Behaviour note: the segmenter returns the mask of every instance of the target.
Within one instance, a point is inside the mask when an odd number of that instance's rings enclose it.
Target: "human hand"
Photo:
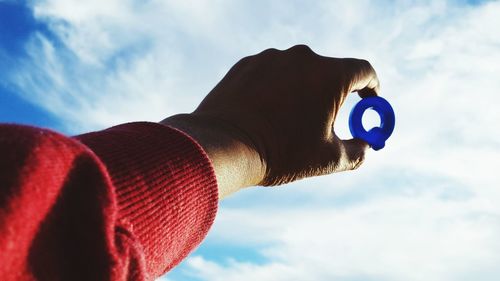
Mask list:
[[[234,129],[233,134],[238,135],[242,141],[257,151],[266,167],[264,175],[259,185],[274,185],[287,183],[301,178],[321,175],[358,168],[363,161],[367,144],[360,140],[340,140],[333,131],[333,125],[337,114],[348,94],[357,90],[361,96],[377,95],[379,88],[379,84],[375,71],[366,60],[329,58],[317,55],[307,46],[299,45],[284,51],[269,49],[257,55],[244,58],[234,66],[219,84],[212,90],[195,111],[196,115],[215,119],[228,124]]]
[[[245,147],[245,151],[255,153],[259,160],[248,167],[257,171],[248,185],[277,185],[308,177],[355,169],[363,162],[365,151],[369,146],[363,141],[358,139],[342,140],[335,135],[333,127],[338,112],[349,93],[357,91],[362,97],[377,95],[379,90],[379,82],[376,74],[370,63],[364,60],[331,58],[318,55],[305,45],[298,45],[284,51],[269,49],[253,56],[245,57],[237,63],[205,98],[189,118],[202,120],[203,127],[215,127],[214,132],[219,132],[224,139],[231,139]]]

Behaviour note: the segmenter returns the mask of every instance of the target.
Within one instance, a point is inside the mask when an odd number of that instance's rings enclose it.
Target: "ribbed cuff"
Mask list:
[[[121,125],[97,132],[82,135],[75,137],[94,151],[106,166],[112,179],[119,207],[118,218],[128,226],[143,248],[149,274],[159,276],[177,264],[202,241],[213,222],[217,210],[218,192],[215,174],[206,153],[193,139],[179,130],[156,123],[136,122]]]

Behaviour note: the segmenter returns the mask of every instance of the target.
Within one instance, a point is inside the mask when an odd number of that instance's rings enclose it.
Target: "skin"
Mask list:
[[[318,55],[305,45],[298,45],[284,51],[268,49],[256,55],[243,58],[231,68],[227,74],[192,113],[171,116],[160,123],[180,129],[193,137],[205,150],[213,164],[219,187],[219,195],[221,199],[245,187],[260,185],[265,186],[280,185],[304,178],[357,169],[364,160],[365,152],[370,146],[360,139],[341,140],[335,135],[333,126],[338,112],[349,93],[356,92],[362,97],[378,95],[379,91],[379,81],[373,67],[365,60],[349,58],[332,58]]]

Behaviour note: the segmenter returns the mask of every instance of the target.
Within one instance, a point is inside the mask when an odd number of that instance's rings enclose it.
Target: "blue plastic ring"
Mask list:
[[[349,126],[352,137],[361,139],[365,141],[375,150],[380,150],[385,146],[385,142],[391,135],[395,126],[395,116],[394,111],[388,101],[380,97],[377,96],[373,97],[368,97],[363,99],[355,105],[350,114],[349,121]],[[373,109],[379,114],[381,121],[380,127],[375,127],[367,131],[365,129],[362,124],[362,116],[367,109]]]

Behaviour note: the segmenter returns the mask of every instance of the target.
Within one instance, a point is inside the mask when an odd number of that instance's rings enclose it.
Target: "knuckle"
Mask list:
[[[266,49],[257,55],[267,56],[265,55],[274,55],[280,52],[280,51],[275,48],[270,48]]]
[[[357,59],[359,64],[364,66],[367,67],[371,67],[371,64],[368,60],[364,59]]]
[[[360,63],[365,72],[372,74],[376,73],[375,72],[374,68],[371,63],[367,60],[366,59],[362,59],[361,58]]]
[[[240,65],[244,65],[247,64],[252,61],[259,58],[260,57],[272,56],[280,52],[280,51],[274,48],[269,48],[264,50],[259,53],[252,55],[244,57],[238,61],[239,66]]]
[[[296,54],[307,55],[316,55],[316,53],[308,46],[304,44],[298,44],[288,49],[287,52]]]
[[[231,74],[233,74],[246,68],[250,65],[252,64],[253,56],[248,56],[240,59],[237,63],[232,66],[228,73],[228,75]]]
[[[356,170],[357,169],[363,164],[365,159],[364,154],[363,154],[354,161],[352,162],[353,166],[352,165],[352,170]]]
[[[248,56],[241,58],[237,63],[238,65],[242,65],[246,64],[252,60],[253,56]]]
[[[355,70],[360,69],[364,70],[373,69],[372,65],[371,64],[368,60],[364,59],[350,58],[342,58],[341,61],[345,68]]]

